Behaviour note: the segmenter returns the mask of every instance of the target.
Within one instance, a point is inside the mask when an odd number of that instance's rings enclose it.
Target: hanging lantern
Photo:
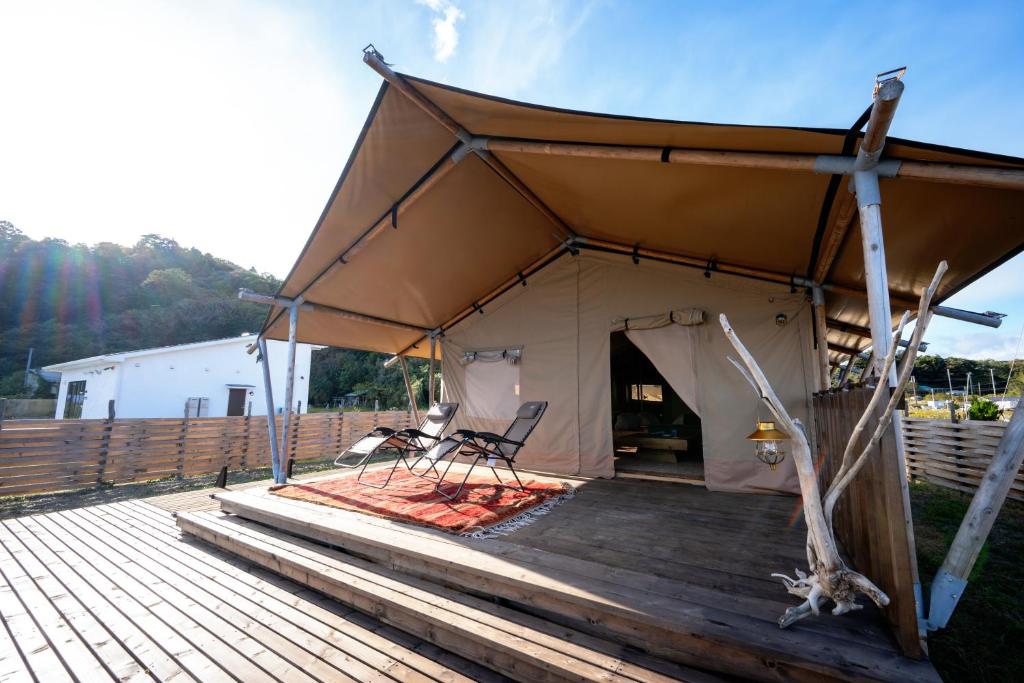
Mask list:
[[[758,421],[756,430],[745,438],[755,442],[755,454],[757,458],[769,466],[770,470],[775,471],[778,464],[784,460],[785,454],[783,441],[788,440],[789,436],[785,433],[776,429],[774,422],[770,421]]]

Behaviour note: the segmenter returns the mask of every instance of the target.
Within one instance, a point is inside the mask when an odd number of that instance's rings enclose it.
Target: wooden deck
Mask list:
[[[6,520],[0,526],[0,681],[83,681],[119,680],[230,681],[502,681],[503,677],[306,588],[193,539],[183,540],[170,511],[210,509],[212,503],[209,490]]]
[[[782,631],[775,621],[794,601],[769,574],[804,566],[804,530],[793,520],[799,517],[795,498],[713,493],[702,488],[667,482],[619,480],[575,480],[577,496],[534,524],[501,539],[476,540],[271,495],[262,488],[217,495],[223,510],[182,514],[178,523],[192,533],[345,601],[380,609],[383,618],[440,639],[447,623],[419,624],[415,609],[368,587],[353,593],[354,576],[378,585],[391,581],[419,581],[417,590],[451,590],[499,601],[517,611],[565,627],[577,641],[583,633],[687,666],[752,680],[837,680],[938,681],[931,664],[902,657],[877,611],[868,604],[863,611],[834,618],[826,614]],[[685,680],[700,680],[702,673],[685,667],[674,675]],[[529,681],[514,668],[502,672]]]

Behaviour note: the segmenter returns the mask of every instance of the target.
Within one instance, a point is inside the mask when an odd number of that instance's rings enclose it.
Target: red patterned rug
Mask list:
[[[521,492],[495,485],[494,477],[471,475],[462,493],[455,501],[450,501],[434,492],[435,481],[414,476],[407,471],[398,470],[385,489],[377,489],[359,484],[354,475],[301,484],[288,484],[271,492],[275,495],[365,513],[381,517],[430,527],[465,536],[484,538],[507,534],[530,523],[574,494],[574,489],[568,484],[522,480],[527,491]],[[372,483],[383,483],[388,471],[383,470],[366,474],[362,481]],[[451,491],[457,486],[459,480],[455,478]]]

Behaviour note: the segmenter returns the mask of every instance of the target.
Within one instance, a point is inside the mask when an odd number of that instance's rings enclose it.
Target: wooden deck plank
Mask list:
[[[240,492],[220,495],[226,511],[242,512],[272,526],[322,542],[347,548],[360,537],[359,554],[367,554],[371,542],[380,548],[379,562],[418,575],[427,572],[432,580],[459,583],[480,592],[496,595],[549,612],[573,615],[579,622],[595,624],[603,633],[688,664],[727,659],[733,673],[752,676],[770,667],[780,675],[816,680],[824,675],[837,674],[866,676],[872,671],[876,679],[929,680],[926,667],[917,667],[883,642],[874,647],[851,641],[839,630],[830,635],[805,629],[779,630],[777,624],[758,621],[752,617],[636,589],[620,583],[590,579],[566,568],[542,567],[516,561],[511,562],[492,549],[506,545],[497,540],[483,541],[448,536],[446,541],[435,541],[405,528],[389,530],[377,523],[370,529],[326,506],[312,506],[301,516],[297,507],[279,505],[269,497]],[[562,555],[560,562],[570,565],[578,560]],[[256,506],[243,510],[244,500],[256,501]],[[347,527],[338,535],[342,518]]]
[[[75,571],[54,549],[60,547],[59,542],[30,519],[24,518],[6,521],[8,528],[52,571],[69,593],[74,594],[86,607],[97,621],[146,669],[162,680],[174,679],[178,681],[193,680],[157,642],[132,620],[132,615],[123,611],[109,593],[97,590]]]
[[[98,680],[96,666],[106,678],[186,681],[313,680],[390,681],[467,683],[473,679],[501,683],[508,679],[414,637],[402,634],[289,580],[260,570],[231,554],[182,540],[171,513],[148,503],[132,501],[4,521],[0,529],[0,681]],[[62,622],[77,636],[79,653],[91,652],[92,660],[66,658],[47,639]],[[182,509],[210,506],[209,490],[164,496],[165,502]],[[17,593],[4,576],[16,578]],[[26,591],[37,591],[25,606]],[[45,617],[46,631],[37,623]]]
[[[22,602],[3,572],[0,572],[0,621],[4,622],[5,630],[16,645],[19,658],[25,665],[23,673],[28,674],[35,680],[69,681],[73,679]],[[17,665],[17,661],[12,656],[4,658],[5,668]]]
[[[32,550],[25,541],[32,542],[17,532],[19,524],[9,521],[0,525],[0,542],[33,580],[38,588],[50,601],[54,611],[75,633],[96,660],[97,667],[102,667],[108,675],[120,681],[150,680],[150,676],[119,640],[98,621],[74,591],[70,590]]]
[[[417,671],[433,680],[464,680],[462,676],[437,663],[374,633],[364,625],[355,625],[352,620],[354,613],[351,609],[317,595],[312,599],[313,605],[308,604],[313,597],[303,586],[284,581],[277,575],[270,575],[272,580],[261,579],[252,572],[254,566],[244,563],[237,557],[219,550],[199,549],[188,543],[175,543],[181,554],[215,569],[228,573],[233,581],[259,589],[274,596],[286,605],[305,604],[306,612],[294,609],[296,619],[302,621],[308,629],[344,643],[357,643],[359,653],[376,666],[405,678],[415,677]],[[150,522],[152,506],[136,503],[115,506],[124,512],[124,520],[130,524],[134,521]],[[176,542],[180,537],[180,531],[169,516],[163,515],[154,522],[163,527],[167,536]],[[423,643],[412,638],[413,646]],[[282,588],[282,583],[295,592]],[[305,594],[296,598],[298,592]]]
[[[199,587],[182,579],[140,550],[139,544],[129,544],[96,523],[87,509],[60,512],[72,533],[92,539],[102,554],[121,566],[126,573],[147,584],[152,592],[183,610],[215,638],[213,646],[219,648],[216,656],[228,663],[233,659],[240,668],[233,668],[232,672],[250,680],[250,676],[276,680],[316,681],[325,679],[326,673],[318,670],[317,662],[305,651],[296,647],[259,621],[256,615],[245,615],[227,601],[208,601],[209,595]],[[216,640],[229,646],[218,645]]]
[[[71,679],[76,680],[114,680],[113,676],[93,654],[83,642],[76,631],[50,601],[48,597],[14,556],[4,539],[0,537],[0,574],[10,587],[30,617],[40,635]],[[48,675],[60,675],[51,662],[44,671]]]
[[[587,680],[663,680],[661,675],[628,662],[537,628],[541,624],[550,629],[550,624],[433,584],[408,577],[398,580],[392,572],[367,562],[262,528],[253,523],[215,513],[190,513],[189,520],[202,520],[201,526],[189,525],[190,531],[253,560],[268,564],[286,575],[301,576],[312,587],[342,598],[347,602],[406,628],[429,631],[439,644],[454,648],[464,654],[482,658],[491,666],[524,680],[553,677],[558,680],[577,677]]]
[[[153,672],[167,672],[167,678],[175,677],[174,670],[167,667],[176,666],[193,680],[210,680],[227,681],[232,679],[221,671],[202,653],[181,637],[148,608],[146,604],[136,596],[125,590],[104,573],[100,572],[77,550],[75,541],[67,539],[62,530],[53,528],[45,516],[18,519],[28,529],[54,552],[64,564],[99,594],[105,597],[117,612],[143,632],[147,640],[157,644],[161,652],[151,652],[146,647],[135,650],[136,654],[144,657]],[[167,665],[164,656],[169,657],[172,663]]]
[[[189,670],[199,680],[230,680],[261,681],[274,680],[271,675],[259,668],[193,618],[188,605],[176,605],[152,588],[159,588],[159,582],[155,577],[132,567],[130,558],[121,558],[117,561],[111,559],[100,544],[67,520],[61,512],[35,518],[67,545],[75,547],[85,561],[99,574],[109,577],[118,589],[138,599],[150,614],[154,615],[159,623],[154,623],[150,632],[175,642],[174,649],[178,657],[190,659]]]
[[[433,679],[388,657],[359,641],[318,622],[273,594],[267,587],[258,587],[240,580],[222,567],[214,569],[193,555],[179,551],[174,546],[187,547],[182,543],[175,543],[176,539],[155,539],[156,534],[142,533],[118,510],[108,507],[102,521],[111,525],[113,530],[137,541],[134,545],[143,553],[154,553],[177,575],[192,582],[197,590],[214,597],[204,586],[216,586],[218,594],[249,616],[255,618],[307,651],[309,656],[297,663],[314,672],[316,659],[332,665],[338,670],[334,675],[358,676],[360,680],[382,680],[381,671],[397,674],[405,680],[424,681]]]

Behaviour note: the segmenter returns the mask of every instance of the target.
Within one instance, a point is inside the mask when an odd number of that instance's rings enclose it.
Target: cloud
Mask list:
[[[434,57],[439,63],[446,63],[454,53],[459,41],[459,35],[455,25],[457,21],[465,18],[463,12],[454,4],[445,0],[417,0],[418,4],[428,7],[431,11],[440,16],[433,20],[434,35],[433,39]]]

